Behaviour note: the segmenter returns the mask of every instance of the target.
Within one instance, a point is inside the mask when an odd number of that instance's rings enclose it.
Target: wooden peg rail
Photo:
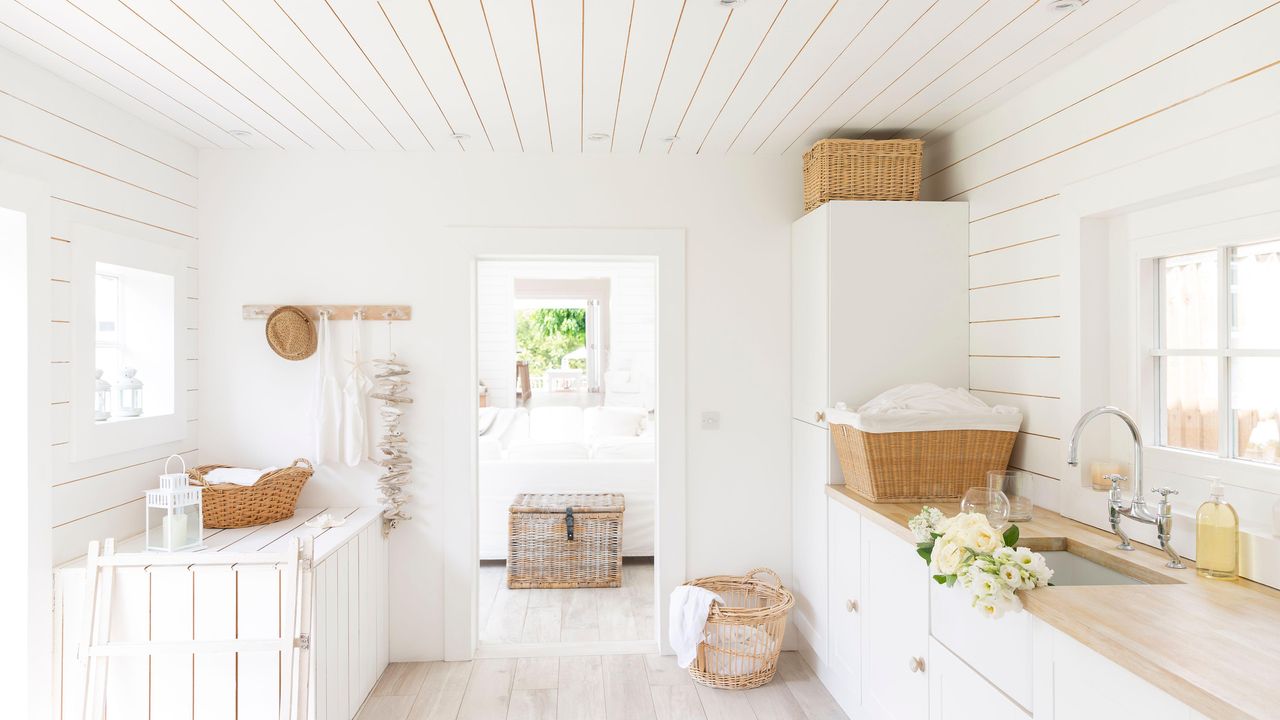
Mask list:
[[[295,305],[314,319],[319,319],[321,312],[328,310],[330,320],[353,320],[359,315],[369,321],[406,321],[411,319],[412,307],[408,305]],[[243,319],[267,319],[281,305],[243,305]]]

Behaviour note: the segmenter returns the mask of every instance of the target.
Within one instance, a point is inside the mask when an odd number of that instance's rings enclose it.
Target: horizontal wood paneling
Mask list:
[[[1272,41],[1280,31],[1280,5],[1271,0],[1250,0],[1237,3],[1176,3],[1163,6],[1142,22],[986,113],[933,139],[925,159],[924,197],[936,199],[953,198],[970,202],[971,290],[970,294],[971,354],[1058,355],[1069,349],[1061,347],[1060,247],[1061,214],[1059,193],[1071,183],[1280,112],[1280,70]],[[973,357],[970,384],[983,400],[1016,405],[1026,416],[1011,464],[1053,478],[1062,473],[1061,442],[1049,438],[1064,436],[1072,420],[1060,416],[1060,362],[1052,359]],[[1148,219],[1140,212],[1134,215],[1134,234],[1152,236],[1180,224],[1166,214]],[[1043,319],[998,322],[1012,318]]]
[[[93,332],[72,323],[72,301],[79,289],[71,284],[74,226],[81,224],[182,249],[191,267],[196,267],[197,152],[185,143],[146,127],[134,117],[0,50],[0,162],[6,171],[46,182],[56,200],[52,202],[49,291],[50,295],[51,376],[45,402],[51,403],[52,509],[54,563],[82,554],[89,539],[133,536],[143,528],[142,493],[154,485],[167,453],[182,452],[190,465],[196,462],[198,422],[189,422],[185,441],[85,462],[70,463],[70,409],[80,399],[72,396],[75,378],[94,369],[76,367],[71,361],[77,333]],[[194,386],[199,354],[197,330],[179,336],[177,354],[190,368]],[[191,319],[198,316],[198,299],[185,300],[182,310]],[[198,298],[198,285],[192,284],[192,298]],[[189,282],[199,273],[188,270]]]

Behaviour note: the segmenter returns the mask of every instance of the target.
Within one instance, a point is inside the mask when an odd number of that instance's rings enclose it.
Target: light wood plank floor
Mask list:
[[[649,640],[655,639],[654,610],[654,567],[651,558],[626,558],[623,567],[623,586],[619,588],[545,589],[507,589],[505,579],[505,565],[501,563],[481,564],[479,578],[479,613],[480,643],[490,645],[525,643],[569,643]]]
[[[642,655],[484,659],[469,662],[394,663],[387,668],[362,708],[356,720],[848,720],[797,652],[783,653],[774,682],[756,689],[741,691],[718,690],[694,684],[686,671],[676,667],[674,656]]]

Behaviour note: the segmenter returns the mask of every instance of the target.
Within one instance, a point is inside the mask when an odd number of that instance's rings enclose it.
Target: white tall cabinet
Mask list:
[[[827,606],[830,597],[827,512],[824,485],[843,482],[833,453],[823,411],[841,400],[853,408],[893,385],[929,381],[945,386],[968,386],[968,209],[966,203],[831,201],[807,214],[792,225],[791,249],[792,323],[792,515],[793,557],[791,587],[797,597],[792,616],[796,630],[824,666],[833,652],[847,658],[848,638],[832,644]]]

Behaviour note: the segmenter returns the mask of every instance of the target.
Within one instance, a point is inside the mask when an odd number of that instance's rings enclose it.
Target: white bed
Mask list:
[[[481,560],[506,559],[508,546],[508,507],[518,493],[591,492],[614,492],[624,494],[626,508],[623,521],[622,550],[624,556],[653,556],[656,488],[655,442],[648,413],[641,409],[548,407],[527,411],[523,409],[495,409],[481,415],[479,479],[479,547]]]

